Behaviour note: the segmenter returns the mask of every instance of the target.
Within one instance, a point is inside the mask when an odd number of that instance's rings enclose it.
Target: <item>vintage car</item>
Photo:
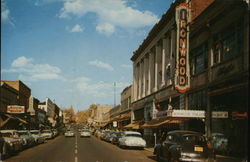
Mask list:
[[[23,148],[27,148],[32,146],[35,145],[35,139],[30,133],[28,130],[18,130],[17,132],[19,136],[23,141]]]
[[[208,161],[214,158],[213,152],[211,148],[208,147],[208,144],[206,138],[200,133],[192,131],[184,130],[177,130],[175,131],[171,131],[167,133],[165,137],[161,139],[161,143],[156,145],[154,149],[154,154],[156,155],[158,162],[159,160],[174,161]]]
[[[124,133],[123,131],[121,138],[119,138],[118,142],[118,146],[122,148],[129,147],[133,147],[143,149],[146,147],[146,142],[142,137],[141,133],[133,131],[125,131]]]
[[[16,130],[0,130],[0,133],[2,137],[3,141],[2,151],[1,152],[2,156],[7,156],[20,151],[22,148],[22,142],[23,142],[21,138],[19,138],[17,133]]]
[[[45,138],[47,138],[45,136],[41,134],[40,130],[30,130],[31,135],[34,137],[35,141],[36,144],[40,144],[45,142]]]
[[[73,130],[66,130],[66,132],[64,134],[65,137],[74,137],[75,135],[75,134]]]
[[[90,137],[90,135],[91,135],[89,130],[87,129],[82,129],[80,132],[80,137]]]
[[[57,129],[52,129],[53,135],[53,137],[55,137],[59,135],[59,133]]]
[[[113,132],[111,135],[111,143],[117,145],[119,140],[119,138],[123,137],[122,136],[122,132]]]
[[[226,136],[224,134],[220,133],[212,133],[212,145],[216,153],[218,153],[227,154],[229,151],[228,144],[228,140]]]
[[[44,130],[43,131],[42,129],[41,134],[46,137],[44,138],[47,140],[48,139],[52,139],[53,138],[53,134],[52,130],[48,129]]]

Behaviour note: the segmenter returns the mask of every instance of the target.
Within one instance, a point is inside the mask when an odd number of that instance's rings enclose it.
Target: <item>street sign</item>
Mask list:
[[[113,127],[117,127],[117,121],[113,121]]]
[[[25,106],[13,105],[9,105],[7,108],[7,113],[19,113],[17,114],[21,113],[25,113]]]

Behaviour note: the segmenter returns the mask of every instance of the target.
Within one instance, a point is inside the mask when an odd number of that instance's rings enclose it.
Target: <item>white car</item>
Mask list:
[[[45,135],[45,139],[52,139],[53,138],[53,134],[52,130],[48,129],[46,130],[42,130],[41,133],[44,137]]]
[[[118,145],[118,146],[122,148],[127,147],[134,147],[144,149],[146,146],[146,142],[142,137],[141,133],[132,131],[125,131],[124,133],[123,131],[121,138],[119,138]]]
[[[21,151],[23,142],[21,138],[19,138],[17,133],[16,130],[0,130],[0,133],[2,137],[3,141],[2,155],[7,156],[5,155],[9,155],[15,152]]]
[[[34,137],[36,144],[40,144],[45,142],[45,136],[41,134],[42,133],[38,130],[30,130],[31,135]]]
[[[35,144],[35,140],[33,136],[32,136],[28,130],[18,130],[17,132],[19,136],[23,141],[23,148],[27,148],[33,146]]]
[[[90,135],[91,135],[89,130],[87,129],[83,129],[82,131],[81,129],[80,136],[81,137],[90,137]]]
[[[72,130],[68,130],[64,133],[65,137],[74,137],[75,135],[75,134]]]

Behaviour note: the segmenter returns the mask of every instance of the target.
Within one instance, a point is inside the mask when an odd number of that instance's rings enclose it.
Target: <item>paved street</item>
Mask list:
[[[9,158],[4,161],[7,162],[65,162],[127,162],[136,162],[140,161],[147,162],[155,161],[153,156],[151,152],[146,150],[137,150],[121,149],[118,147],[109,143],[100,140],[95,137],[91,136],[91,138],[80,138],[79,135],[71,138],[69,137],[60,136],[54,139],[48,141],[47,143],[39,145],[21,152],[17,155]]]

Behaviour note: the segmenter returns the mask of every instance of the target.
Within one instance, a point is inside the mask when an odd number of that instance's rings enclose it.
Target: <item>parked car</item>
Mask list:
[[[23,148],[28,148],[34,145],[35,145],[35,139],[30,133],[28,130],[18,130],[17,132],[19,136],[23,141]]]
[[[111,134],[114,132],[110,131],[106,131],[104,134],[103,140],[107,142],[111,142],[111,137],[112,139]]]
[[[123,137],[122,136],[122,132],[113,132],[111,136],[112,136],[111,141],[111,143],[117,145],[118,144],[119,138]]]
[[[228,153],[229,150],[228,145],[228,140],[224,134],[220,133],[212,133],[212,145],[215,151],[215,152],[219,153],[223,153],[224,154]]]
[[[53,134],[52,130],[48,129],[44,130],[43,131],[42,129],[41,134],[46,137],[44,138],[47,140],[48,139],[52,139],[53,138]]]
[[[3,143],[2,154],[4,156],[12,155],[10,154],[18,152],[22,149],[22,142],[23,142],[21,138],[19,138],[17,133],[16,130],[0,130],[0,134],[1,134],[3,141],[4,139]]]
[[[157,159],[158,160],[163,159],[161,160],[174,161],[208,161],[209,159],[214,157],[212,149],[209,148],[208,145],[206,138],[200,133],[192,131],[182,130],[178,130],[176,131],[171,131],[167,133],[165,139],[162,139],[161,143],[156,145],[154,149],[154,154],[156,155]]]
[[[36,144],[40,144],[45,142],[46,137],[45,136],[41,134],[40,130],[31,130],[30,132],[33,137],[34,137],[35,141]]]
[[[132,131],[127,131],[123,132],[121,137],[119,138],[118,142],[118,146],[122,148],[127,147],[134,147],[144,149],[145,146],[146,148],[146,142],[142,137],[141,133]]]
[[[54,138],[59,135],[59,133],[57,129],[52,129],[53,134],[53,138]]]
[[[89,130],[87,129],[82,129],[80,133],[80,137],[90,137],[90,135],[91,135]]]
[[[107,139],[105,139],[107,134],[111,131],[108,130],[105,130],[101,132],[100,139],[105,141]]]
[[[68,130],[64,133],[65,137],[74,137],[75,135],[74,131],[72,130]]]

